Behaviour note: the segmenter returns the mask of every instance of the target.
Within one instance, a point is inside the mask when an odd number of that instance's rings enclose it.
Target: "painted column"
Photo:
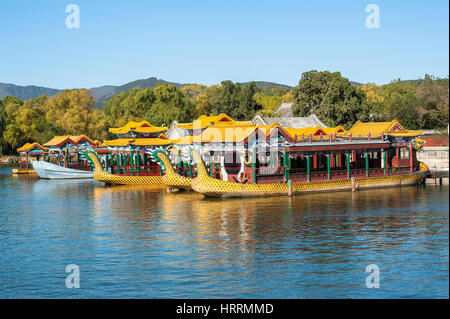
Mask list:
[[[346,155],[346,159],[347,169],[348,179],[352,178],[351,177],[350,161],[350,152],[347,152]]]
[[[288,160],[288,156],[289,156],[287,152],[286,151],[286,147],[284,148],[283,159],[284,170],[285,176],[285,180],[288,181],[289,181],[289,173]]]
[[[384,149],[383,152],[384,169],[384,175],[387,175],[388,174],[387,159],[387,153],[388,153],[386,149]]]
[[[367,149],[366,152],[365,164],[366,168],[366,176],[369,177],[369,153]]]
[[[410,168],[411,173],[413,170],[413,151],[412,142],[410,142],[409,148],[409,152]]]
[[[256,170],[256,148],[253,148],[252,155],[252,174],[253,184],[255,184],[257,183]]]
[[[328,180],[331,180],[331,153],[332,152],[328,151],[327,162],[327,168],[328,176]]]
[[[308,152],[307,155],[307,181],[309,182],[311,181],[310,166],[310,152]]]
[[[65,155],[65,165],[63,166],[68,167],[69,165],[68,166],[69,162],[68,164],[69,158],[69,152],[67,148]]]
[[[140,148],[138,148],[137,159],[137,176],[140,176],[140,171],[141,159],[140,161],[141,152]]]
[[[117,156],[117,173],[120,174],[121,174],[121,169],[122,157],[120,153],[118,153]]]
[[[130,152],[130,163],[131,169],[130,167],[131,172],[131,176],[134,176],[134,166],[133,168],[134,162],[134,152],[132,149]]]

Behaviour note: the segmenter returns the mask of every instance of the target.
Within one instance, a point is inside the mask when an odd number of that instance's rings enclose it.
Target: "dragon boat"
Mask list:
[[[329,133],[324,128],[317,138],[310,132],[306,134],[300,130],[285,130],[281,127],[274,126],[260,133],[259,128],[244,131],[240,130],[240,136],[235,132],[223,135],[215,134],[214,141],[222,142],[222,146],[207,143],[212,139],[202,139],[194,148],[191,154],[197,167],[197,176],[191,183],[192,189],[208,197],[244,197],[278,195],[292,195],[313,192],[340,191],[412,185],[422,182],[429,174],[428,167],[417,160],[416,153],[421,147],[424,141],[418,138],[423,132],[406,130],[397,121],[376,123],[364,123],[359,121],[348,131]],[[215,175],[213,170],[216,164],[221,174]]]
[[[11,170],[16,174],[37,174],[40,178],[49,179],[69,179],[92,178],[93,172],[93,168],[86,159],[81,156],[80,152],[87,148],[92,148],[102,153],[102,143],[98,141],[94,141],[84,134],[76,136],[69,135],[61,136],[56,136],[42,146],[38,142],[31,143],[27,143],[17,150],[20,155],[20,168]]]
[[[162,176],[158,175],[150,176],[139,176],[119,174],[114,174],[109,172],[105,170],[98,155],[93,151],[87,150],[82,154],[93,164],[94,168],[93,178],[98,181],[103,182],[107,184],[114,185],[163,185]]]
[[[153,162],[161,166],[161,170],[162,174],[157,176],[150,176],[146,175],[140,176],[136,176],[113,174],[106,171],[105,170],[99,157],[94,151],[86,151],[82,154],[89,159],[94,167],[93,179],[103,182],[107,184],[126,185],[159,185],[182,190],[192,190],[191,186],[192,178],[182,176],[176,173],[173,167],[169,157],[164,148],[158,148],[147,153]]]
[[[196,162],[198,174],[191,184],[193,190],[208,197],[246,197],[286,195],[293,195],[311,192],[340,191],[346,191],[350,190],[413,185],[422,181],[427,177],[429,172],[425,164],[420,164],[420,171],[401,175],[382,176],[344,179],[310,182],[282,182],[258,184],[244,184],[236,182],[230,182],[210,177],[199,153],[193,150],[192,155]]]

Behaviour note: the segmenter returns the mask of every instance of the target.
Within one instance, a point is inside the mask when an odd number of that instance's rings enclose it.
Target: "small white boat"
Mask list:
[[[94,172],[68,168],[43,161],[32,161],[32,165],[35,171],[40,178],[51,179],[79,179],[92,178]]]

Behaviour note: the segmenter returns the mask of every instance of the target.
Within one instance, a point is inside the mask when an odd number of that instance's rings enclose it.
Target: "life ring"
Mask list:
[[[212,158],[212,162],[213,164],[217,164],[220,163],[220,156],[216,155],[213,155]]]
[[[238,179],[239,182],[244,184],[245,183],[248,181],[248,175],[244,172],[243,172],[239,174]]]
[[[253,158],[251,154],[248,154],[248,158],[247,160],[244,155],[244,162],[245,165],[249,165],[252,164],[253,160]]]

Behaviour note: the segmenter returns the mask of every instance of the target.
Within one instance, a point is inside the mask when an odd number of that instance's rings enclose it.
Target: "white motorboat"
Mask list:
[[[32,165],[35,171],[40,178],[49,179],[83,179],[92,178],[94,172],[68,168],[54,164],[44,161],[32,161]]]

